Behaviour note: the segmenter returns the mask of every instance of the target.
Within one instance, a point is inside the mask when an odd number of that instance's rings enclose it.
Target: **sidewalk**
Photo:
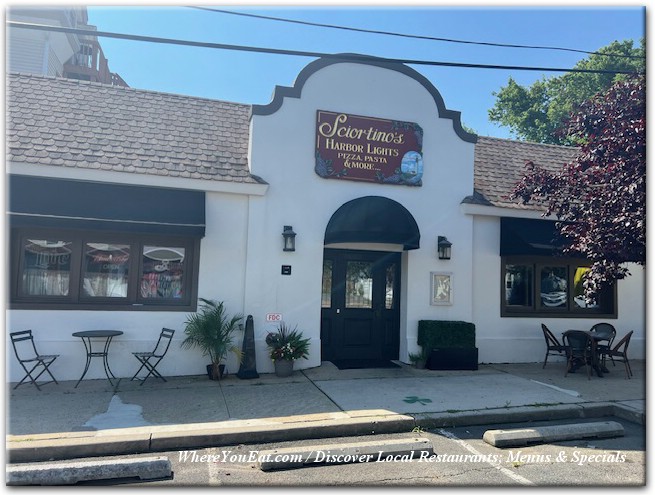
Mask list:
[[[40,393],[35,387],[23,385],[16,390],[8,388],[7,448],[9,462],[25,462],[99,455],[130,454],[237,444],[383,433],[411,432],[415,426],[431,427],[609,416],[615,415],[637,422],[645,422],[645,361],[631,362],[634,375],[629,381],[620,363],[601,379],[593,375],[590,381],[582,371],[564,377],[564,362],[549,361],[544,370],[541,363],[481,365],[478,371],[442,371],[418,370],[405,365],[391,369],[339,370],[328,362],[317,368],[295,372],[286,379],[263,373],[258,379],[243,380],[231,374],[220,381],[211,381],[205,376],[167,378],[167,382],[150,379],[144,384],[123,379],[111,386],[107,380],[85,380],[75,389],[75,381],[44,385]]]

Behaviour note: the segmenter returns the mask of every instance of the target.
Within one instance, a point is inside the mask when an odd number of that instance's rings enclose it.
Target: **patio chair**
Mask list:
[[[595,332],[600,337],[601,335],[607,338],[602,341],[597,341],[596,345],[598,353],[601,357],[601,363],[604,369],[605,368],[607,352],[611,348],[616,335],[616,330],[613,325],[606,323],[599,323],[591,326],[590,332]],[[615,366],[611,355],[610,358]],[[600,342],[607,342],[601,344]]]
[[[48,368],[56,359],[60,355],[45,355],[39,354],[34,341],[32,330],[17,331],[10,334],[13,348],[17,359],[26,373],[25,377],[13,388],[15,389],[23,383],[32,383],[40,391],[41,389],[37,381],[45,372],[53,379],[40,384],[43,385],[50,383],[58,383]],[[34,376],[32,374],[42,368],[38,375]],[[25,381],[29,379],[29,382]]]
[[[541,324],[542,329],[546,343],[547,348],[543,366],[544,369],[549,355],[554,353],[561,355],[566,353],[566,349],[564,345],[559,342],[558,340],[545,324]]]
[[[133,352],[133,354],[137,360],[142,364],[131,380],[140,380],[142,385],[151,375],[157,378],[161,379],[165,382],[167,381],[156,369],[156,368],[165,356],[170,346],[175,331],[167,328],[163,328],[153,351],[149,352]],[[147,368],[148,372],[144,378],[136,378],[143,368]]]
[[[563,338],[567,356],[567,367],[565,375],[566,377],[576,363],[582,362],[585,366],[589,380],[591,376],[590,370],[593,357],[592,352],[592,340],[587,332],[576,330],[571,330],[564,333]]]
[[[631,378],[632,373],[627,354],[629,344],[633,331],[631,331],[623,337],[613,348],[606,350],[606,354],[609,356],[613,363],[615,360],[619,362],[623,362],[625,367],[627,378]]]

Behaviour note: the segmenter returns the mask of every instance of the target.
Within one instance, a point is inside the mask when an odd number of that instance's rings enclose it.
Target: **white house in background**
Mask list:
[[[9,276],[7,331],[32,329],[42,348],[61,355],[52,369],[59,379],[79,379],[84,363],[84,347],[72,332],[95,329],[119,329],[124,333],[110,345],[111,366],[116,376],[131,377],[138,366],[130,352],[150,348],[162,327],[179,330],[160,371],[169,375],[203,374],[207,362],[197,351],[180,349],[185,321],[200,297],[224,301],[229,312],[253,315],[258,372],[273,372],[264,340],[278,316],[311,338],[310,358],[296,363],[296,369],[319,366],[323,359],[395,359],[405,362],[416,349],[419,320],[457,320],[475,323],[480,362],[536,362],[544,359],[545,345],[540,325],[545,322],[555,333],[604,321],[612,323],[620,335],[634,329],[630,355],[638,359],[645,356],[645,277],[642,267],[631,267],[632,274],[590,308],[577,297],[587,261],[558,257],[552,223],[541,218],[539,211],[506,200],[527,159],[554,169],[575,157],[576,149],[477,136],[462,130],[459,112],[448,110],[436,88],[420,73],[404,65],[346,57],[314,60],[301,71],[293,87],[277,87],[270,105],[247,105],[49,77],[9,74],[7,131],[11,272]],[[296,235],[294,251],[283,250],[283,230],[289,226]],[[438,241],[451,243],[450,259],[439,259]],[[9,355],[9,381],[21,378],[16,361]],[[99,364],[86,377],[103,377]],[[236,363],[228,361],[228,372],[237,372]]]
[[[15,72],[72,78],[122,86],[128,85],[118,74],[110,72],[108,64],[96,36],[92,35],[59,32],[15,27],[9,26],[7,30],[7,72]],[[88,24],[87,8],[83,6],[51,7],[20,6],[7,8],[6,21],[34,25],[44,25],[97,31],[96,27]]]

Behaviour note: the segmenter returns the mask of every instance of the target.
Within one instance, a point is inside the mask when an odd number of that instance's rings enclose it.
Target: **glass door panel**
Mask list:
[[[373,306],[373,279],[372,270],[373,264],[369,262],[353,261],[348,261],[346,267],[346,290],[345,307],[349,309],[371,309]]]

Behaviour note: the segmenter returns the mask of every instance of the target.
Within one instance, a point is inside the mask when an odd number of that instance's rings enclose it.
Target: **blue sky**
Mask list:
[[[291,6],[286,7],[237,5],[214,6],[197,4],[202,6],[335,25],[461,40],[515,44],[552,46],[594,51],[616,40],[632,39],[637,46],[645,28],[645,8],[625,3],[621,8],[600,5],[569,8],[564,6],[526,7],[508,5],[503,7],[465,6],[460,8],[426,4],[404,7],[390,5],[350,7],[339,5],[316,7]],[[357,53],[392,58],[488,64],[571,68],[587,55],[562,51],[504,48],[411,39],[291,24],[173,6],[141,7],[115,5],[88,8],[89,22],[102,31],[217,43],[331,53]],[[292,86],[297,74],[315,58],[252,53],[99,38],[112,72],[118,72],[131,87],[251,104],[268,104],[276,85]],[[506,84],[510,75],[520,84],[528,85],[541,78],[562,75],[557,73],[438,67],[414,65],[415,69],[429,79],[441,94],[448,108],[462,112],[462,122],[484,136],[511,137],[508,130],[488,121],[488,110],[495,104],[493,93]]]

